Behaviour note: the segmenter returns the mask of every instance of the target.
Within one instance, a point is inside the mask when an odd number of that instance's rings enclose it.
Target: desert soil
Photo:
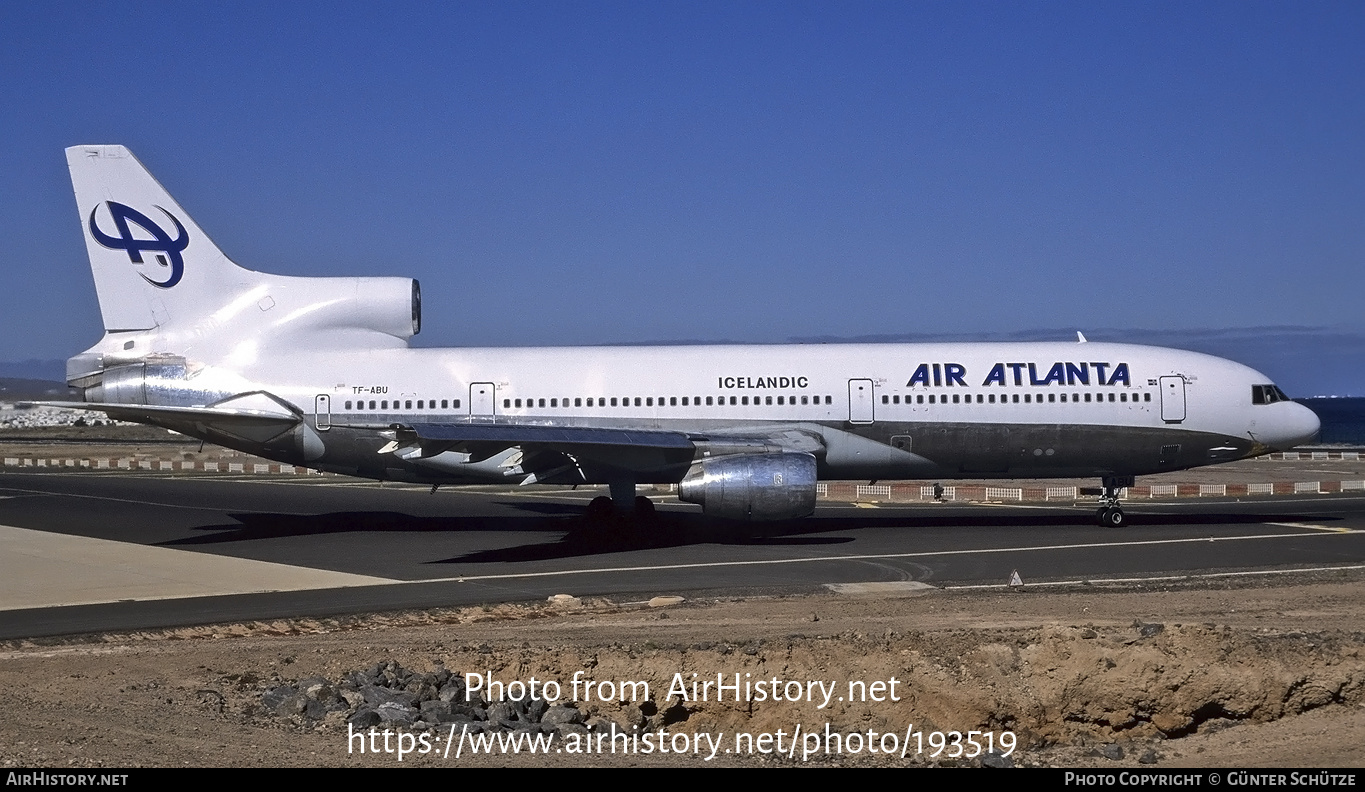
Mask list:
[[[1359,570],[1142,586],[930,591],[917,596],[853,596],[825,593],[772,597],[698,597],[670,607],[592,600],[386,614],[340,619],[218,625],[151,633],[94,635],[0,644],[0,765],[11,767],[247,766],[398,766],[395,754],[358,752],[342,711],[316,721],[268,712],[261,697],[270,688],[319,675],[335,682],[351,672],[376,666],[489,674],[498,681],[556,680],[563,686],[560,703],[570,699],[571,679],[649,682],[650,701],[578,701],[575,706],[595,723],[729,739],[737,732],[791,735],[794,729],[863,734],[945,730],[1011,731],[1017,737],[1016,766],[1141,767],[1356,767],[1365,733],[1365,587]],[[581,755],[406,755],[403,766],[800,765],[803,757],[721,750],[710,762],[689,754]],[[665,697],[675,673],[688,683],[696,679],[747,679],[831,683],[841,696],[852,682],[898,684],[880,689],[881,702],[733,701],[687,701]],[[823,766],[975,764],[979,761],[862,752],[810,757],[803,763]]]

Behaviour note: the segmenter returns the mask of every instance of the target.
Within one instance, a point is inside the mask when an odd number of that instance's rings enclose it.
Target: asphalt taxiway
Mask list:
[[[1340,493],[1256,498],[1128,502],[1129,526],[1098,529],[1091,506],[1067,504],[1005,504],[821,505],[814,518],[778,524],[740,525],[706,522],[697,508],[662,497],[658,521],[645,527],[588,526],[578,517],[595,490],[462,488],[426,489],[328,477],[184,476],[146,473],[33,471],[0,475],[0,639],[101,631],[151,629],[196,624],[536,600],[558,593],[619,598],[703,592],[798,592],[835,584],[919,582],[940,586],[1004,585],[1016,570],[1027,585],[1074,581],[1219,575],[1365,566],[1365,495]]]

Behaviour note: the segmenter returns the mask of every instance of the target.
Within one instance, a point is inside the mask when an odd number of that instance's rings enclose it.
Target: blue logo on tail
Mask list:
[[[105,248],[126,250],[132,263],[143,264],[143,251],[159,252],[156,258],[161,267],[169,269],[164,279],[156,280],[143,271],[138,273],[149,283],[160,288],[171,288],[181,280],[184,268],[182,254],[189,242],[188,233],[179,220],[161,207],[156,207],[174,223],[178,233],[178,239],[173,239],[155,222],[136,210],[113,201],[107,203],[119,236],[115,237],[101,232],[96,221],[97,204],[90,214],[89,228],[95,240]],[[130,221],[154,239],[139,239],[134,237],[129,228]]]

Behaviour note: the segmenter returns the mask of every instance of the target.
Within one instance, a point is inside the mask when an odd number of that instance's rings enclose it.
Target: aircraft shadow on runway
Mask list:
[[[1083,527],[1096,541],[1120,538],[1126,530],[1169,526],[1258,524],[1268,522],[1330,522],[1336,519],[1320,515],[1283,514],[1135,514],[1128,529],[1100,529],[1089,511],[1034,513],[943,513],[830,515],[824,512],[805,519],[764,523],[744,523],[709,519],[696,512],[661,510],[644,524],[624,520],[590,523],[581,516],[581,506],[546,503],[504,503],[526,515],[418,516],[392,511],[353,511],[307,515],[259,512],[229,514],[235,523],[205,525],[193,529],[197,535],[159,542],[161,546],[201,546],[292,537],[371,533],[500,533],[526,532],[559,534],[555,540],[479,551],[427,562],[432,564],[525,562],[707,544],[787,546],[845,545],[857,541],[857,532],[874,528],[911,532],[917,529],[1010,529]]]
[[[191,546],[304,536],[332,535],[373,532],[390,533],[455,532],[504,532],[564,530],[564,518],[536,516],[417,516],[393,511],[351,511],[309,515],[263,512],[228,513],[235,523],[203,525],[193,529],[200,534],[157,543],[164,546]]]
[[[1120,537],[1122,529],[1102,529],[1095,525],[1092,512],[1082,511],[1072,514],[997,514],[908,516],[819,516],[798,520],[754,524],[709,520],[698,514],[662,511],[649,523],[642,526],[624,522],[604,525],[588,525],[579,520],[557,541],[480,551],[429,563],[498,563],[540,561],[635,550],[667,548],[703,544],[798,546],[847,544],[856,541],[856,535],[834,536],[823,535],[879,528],[900,530],[958,528],[998,529],[1081,526],[1094,531],[1095,542]],[[1206,514],[1200,515],[1143,514],[1142,527],[1261,524],[1271,520],[1279,522],[1313,519],[1319,523],[1329,521],[1320,516],[1282,515]]]

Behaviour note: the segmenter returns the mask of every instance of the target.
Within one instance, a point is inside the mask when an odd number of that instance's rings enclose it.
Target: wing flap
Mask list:
[[[520,471],[541,476],[540,481],[556,478],[572,469],[572,482],[604,482],[626,477],[641,483],[666,483],[679,481],[690,467],[696,447],[686,434],[677,432],[594,427],[549,426],[529,424],[423,423],[404,427],[399,434],[411,432],[421,447],[421,458],[431,458],[448,451],[467,452],[474,463],[512,447],[521,448],[525,455]],[[409,457],[408,461],[421,466],[423,459]]]
[[[531,444],[553,446],[587,445],[608,447],[621,446],[693,451],[694,443],[684,434],[676,432],[607,428],[530,425],[522,424],[443,424],[427,423],[410,425],[419,439],[465,443],[500,443],[510,445],[522,445]]]

